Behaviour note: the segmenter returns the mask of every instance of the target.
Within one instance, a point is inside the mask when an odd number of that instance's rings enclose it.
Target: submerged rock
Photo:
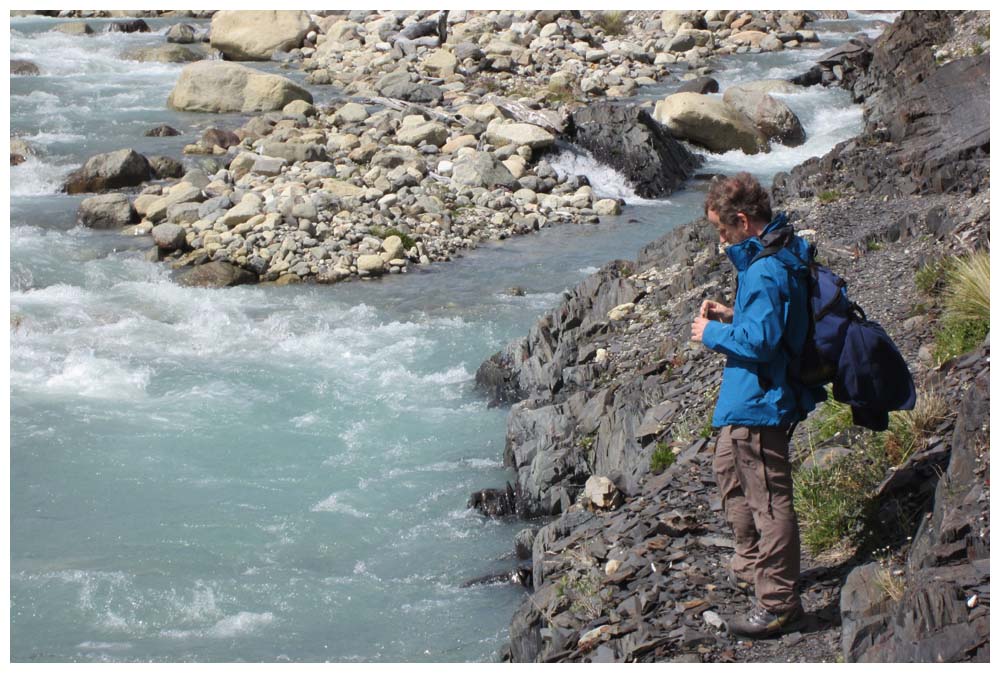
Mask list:
[[[10,75],[31,76],[36,76],[40,74],[40,70],[36,64],[30,61],[22,59],[10,59]]]
[[[247,284],[255,284],[258,280],[257,275],[230,263],[219,261],[214,261],[197,266],[178,275],[176,281],[179,285],[193,287],[219,288]]]
[[[55,25],[51,30],[61,32],[70,35],[91,35],[95,32],[89,24],[81,22],[74,22]]]
[[[150,27],[144,20],[140,19],[131,19],[133,20],[117,21],[108,24],[106,28],[106,32],[122,32],[120,33],[150,32]]]
[[[180,131],[166,124],[163,124],[147,130],[143,135],[147,137],[165,137],[181,135]]]
[[[206,57],[206,53],[196,51],[190,48],[175,44],[139,48],[128,52],[124,56],[125,58],[141,62],[181,63],[198,61]]]

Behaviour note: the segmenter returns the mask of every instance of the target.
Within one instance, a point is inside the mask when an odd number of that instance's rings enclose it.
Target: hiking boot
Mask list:
[[[753,639],[764,638],[791,631],[805,617],[801,605],[782,613],[775,614],[755,604],[746,616],[732,619],[727,625],[731,634]]]
[[[726,579],[727,585],[734,591],[746,595],[753,595],[753,583],[740,579],[731,568],[726,570]]]

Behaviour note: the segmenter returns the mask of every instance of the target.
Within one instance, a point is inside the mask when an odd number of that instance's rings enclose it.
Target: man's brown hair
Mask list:
[[[769,194],[749,172],[740,172],[728,178],[717,178],[712,181],[705,202],[705,215],[711,210],[718,214],[720,222],[729,227],[735,227],[738,223],[736,215],[741,212],[751,221],[771,222],[772,212]]]

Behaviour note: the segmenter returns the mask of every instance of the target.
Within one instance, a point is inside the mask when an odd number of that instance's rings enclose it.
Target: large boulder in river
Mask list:
[[[723,101],[747,117],[762,134],[770,140],[775,140],[787,146],[794,147],[804,143],[806,135],[801,123],[793,111],[783,102],[764,92],[735,85],[724,92]]]
[[[754,154],[767,148],[766,140],[747,117],[719,99],[695,93],[678,93],[668,96],[657,103],[653,115],[656,120],[666,126],[674,136],[704,147],[713,152],[726,152],[737,148],[748,154]]]
[[[63,188],[69,194],[104,191],[124,187],[136,186],[153,177],[153,172],[147,158],[131,149],[123,149],[110,153],[100,154],[90,158],[83,166],[70,174],[67,178]]]
[[[187,245],[185,228],[177,224],[168,222],[153,227],[151,234],[156,245],[161,249],[167,251],[171,251],[184,249]]]
[[[252,272],[227,262],[219,261],[214,261],[200,265],[180,274],[176,280],[179,285],[193,287],[219,288],[247,284],[252,284],[258,282],[258,276]]]
[[[180,110],[203,112],[239,112],[244,113],[274,111],[280,110],[292,100],[304,100],[312,104],[312,97],[310,93],[287,78],[263,73],[241,65],[216,61],[201,61],[185,67],[167,101],[169,107]]]
[[[79,222],[86,227],[98,229],[108,229],[125,227],[136,219],[136,213],[127,196],[119,193],[113,193],[94,196],[83,200],[78,209],[77,217]]]
[[[211,46],[221,51],[228,60],[258,61],[270,59],[274,51],[288,51],[302,46],[304,39],[311,27],[311,21],[307,12],[299,10],[291,11],[269,11],[260,10],[238,11],[217,11],[211,22]]]
[[[660,198],[676,190],[684,180],[691,176],[700,163],[700,159],[686,148],[644,110],[635,106],[623,106],[606,103],[597,103],[574,111],[567,135],[572,141],[624,175],[642,198]]]

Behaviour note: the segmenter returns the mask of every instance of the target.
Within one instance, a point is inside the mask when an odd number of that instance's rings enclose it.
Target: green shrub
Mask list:
[[[651,458],[650,465],[650,469],[655,473],[660,473],[675,463],[677,457],[672,448],[667,442],[658,442]]]
[[[601,11],[594,18],[593,23],[603,29],[604,33],[610,36],[622,35],[626,32],[625,25],[625,20],[627,13],[623,11]]]
[[[911,455],[921,448],[937,426],[950,412],[946,399],[934,392],[919,391],[915,410],[889,413],[889,429],[880,433],[868,432],[862,435],[850,454],[831,464],[796,470],[793,475],[794,502],[800,525],[802,542],[813,554],[833,549],[843,542],[858,544],[873,532],[871,520],[877,504],[874,495],[889,470],[905,463]],[[828,430],[843,424],[843,409],[847,410],[849,424],[849,407],[830,400],[820,410],[820,421],[827,424]]]
[[[831,386],[827,387],[828,400],[817,409],[809,420],[808,428],[811,441],[818,444],[831,438],[853,425],[853,418],[850,406],[833,399]]]
[[[939,364],[970,351],[979,346],[985,338],[989,330],[989,323],[985,321],[963,319],[947,314],[942,320],[936,338],[934,348],[934,361]]]
[[[938,295],[944,289],[946,282],[947,274],[953,262],[954,257],[945,257],[940,259],[931,261],[920,268],[915,275],[915,284],[918,290],[924,294],[930,296]]]
[[[836,190],[829,190],[821,192],[818,196],[819,200],[824,204],[833,202],[841,198],[840,192]]]
[[[874,441],[869,438],[848,455],[828,466],[820,466],[797,470],[793,475],[794,502],[800,525],[802,544],[814,554],[832,549],[842,542],[857,543],[863,540],[873,511],[875,491],[884,478],[888,469],[894,466],[884,440]]]
[[[394,236],[398,236],[401,240],[403,246],[405,250],[410,250],[417,242],[407,234],[394,228],[376,227],[370,227],[370,232],[375,236],[384,240],[389,237]]]

